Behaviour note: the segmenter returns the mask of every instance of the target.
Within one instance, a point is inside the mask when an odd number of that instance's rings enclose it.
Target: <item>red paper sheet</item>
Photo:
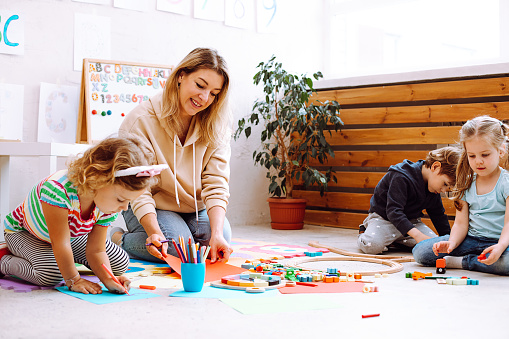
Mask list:
[[[246,271],[246,269],[235,266],[230,265],[224,262],[219,262],[211,263],[208,258],[206,261],[206,269],[205,282],[209,282],[219,280],[223,277],[229,275],[238,274]],[[181,260],[174,256],[169,255],[164,259],[168,264],[176,273],[181,274],[181,267],[180,269]]]
[[[334,283],[312,282],[317,284],[318,286],[315,287],[309,286],[298,285],[293,287],[287,287],[279,288],[279,291],[284,294],[309,293],[339,293],[358,292],[362,292],[365,283],[359,282],[342,282]]]

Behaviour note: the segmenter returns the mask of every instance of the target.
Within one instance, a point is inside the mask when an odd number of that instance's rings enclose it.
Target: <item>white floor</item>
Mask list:
[[[509,318],[509,278],[459,270],[448,270],[446,275],[467,276],[480,281],[480,286],[462,286],[440,285],[433,280],[414,281],[405,277],[406,272],[434,272],[434,268],[424,268],[414,263],[404,263],[404,270],[376,280],[380,293],[356,293],[322,294],[316,296],[338,304],[336,308],[331,309],[244,315],[217,299],[183,298],[167,297],[175,290],[163,289],[156,290],[162,297],[102,305],[97,305],[71,297],[55,290],[39,290],[28,293],[21,293],[0,289],[0,338],[123,338],[353,338],[486,338],[495,335],[500,338],[509,338],[509,328],[506,322]],[[331,246],[355,252],[357,231],[307,225],[300,231],[274,231],[267,225],[234,227],[234,238],[274,242],[285,244],[305,245],[312,240]],[[367,265],[373,264],[354,263],[359,270],[371,270]],[[362,319],[362,314],[380,313],[379,317]],[[290,296],[282,295],[276,298],[285,298]]]

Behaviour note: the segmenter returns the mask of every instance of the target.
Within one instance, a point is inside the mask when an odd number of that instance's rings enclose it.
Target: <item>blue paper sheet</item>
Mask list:
[[[107,289],[103,287],[103,294],[85,294],[77,292],[69,291],[67,287],[63,286],[61,287],[57,287],[56,289],[61,292],[80,299],[96,304],[105,304],[117,302],[127,301],[134,300],[151,298],[156,297],[160,297],[160,295],[143,290],[132,288],[129,292],[130,295],[122,294],[110,293]]]

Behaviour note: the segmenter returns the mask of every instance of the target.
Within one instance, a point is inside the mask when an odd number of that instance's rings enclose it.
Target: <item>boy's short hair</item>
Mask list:
[[[456,170],[461,154],[461,148],[454,146],[447,146],[429,152],[425,160],[425,164],[424,164],[427,168],[431,168],[434,162],[440,162],[441,165],[439,175],[445,174],[452,180],[451,185],[454,186],[456,181]]]

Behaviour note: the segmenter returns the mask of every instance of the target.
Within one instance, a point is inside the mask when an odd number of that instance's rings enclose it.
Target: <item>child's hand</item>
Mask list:
[[[118,276],[117,278],[120,283],[121,284],[119,284],[112,280],[108,281],[106,285],[106,282],[105,285],[108,289],[110,292],[120,294],[125,294],[127,289],[128,292],[130,289],[130,285],[131,281],[125,276],[121,275],[123,276]]]
[[[435,255],[438,256],[439,253],[449,253],[456,247],[449,241],[442,241],[433,244],[433,248],[432,248]]]
[[[86,294],[101,294],[102,292],[102,288],[99,284],[80,278],[77,282],[72,285],[71,291]]]
[[[496,262],[500,257],[505,250],[498,244],[496,244],[484,249],[484,251],[480,254],[486,256],[486,259],[477,260],[480,262],[487,265],[490,265]],[[486,255],[489,253],[489,256]]]
[[[406,233],[413,238],[418,243],[422,241],[430,238],[430,236],[428,236],[423,233],[416,228],[413,228]]]

